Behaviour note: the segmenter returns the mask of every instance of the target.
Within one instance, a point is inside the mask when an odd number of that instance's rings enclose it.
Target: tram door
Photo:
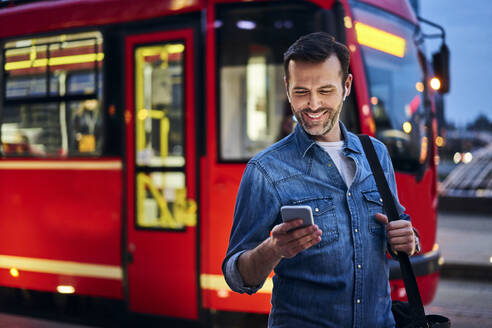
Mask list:
[[[192,319],[198,319],[196,203],[195,176],[194,96],[193,37],[192,30],[181,30],[128,36],[125,43],[126,63],[126,107],[125,112],[127,163],[127,238],[125,244],[127,255],[128,300],[131,311]]]

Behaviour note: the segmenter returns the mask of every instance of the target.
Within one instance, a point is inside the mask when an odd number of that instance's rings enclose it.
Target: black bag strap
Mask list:
[[[378,191],[383,200],[383,205],[389,221],[399,220],[399,216],[393,195],[390,190],[382,168],[373,144],[368,135],[358,135],[374,176],[377,186]],[[413,269],[410,262],[409,257],[405,252],[398,252],[396,257],[400,263],[400,267],[414,323],[413,327],[428,327],[424,309]]]

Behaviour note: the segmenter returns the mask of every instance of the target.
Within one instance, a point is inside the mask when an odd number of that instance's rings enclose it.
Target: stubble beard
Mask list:
[[[297,120],[301,125],[306,132],[308,134],[313,137],[320,137],[329,133],[338,122],[341,111],[343,105],[343,101],[335,108],[322,107],[314,110],[307,108],[297,111],[291,106],[293,112]],[[303,117],[303,113],[320,113],[322,112],[326,112],[327,116],[321,126],[317,124],[310,127]]]

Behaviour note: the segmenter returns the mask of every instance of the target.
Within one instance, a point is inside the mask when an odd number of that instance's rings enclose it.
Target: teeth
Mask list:
[[[308,117],[315,119],[316,119],[322,116],[324,114],[322,113],[314,114],[310,114],[306,113]]]

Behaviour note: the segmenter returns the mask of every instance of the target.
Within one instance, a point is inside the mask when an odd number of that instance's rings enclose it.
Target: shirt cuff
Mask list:
[[[264,282],[257,286],[250,287],[245,284],[243,279],[240,273],[237,265],[238,263],[239,256],[247,250],[243,250],[235,254],[228,259],[225,266],[225,271],[224,273],[226,282],[233,291],[240,293],[246,293],[250,295],[256,293],[263,286]]]

